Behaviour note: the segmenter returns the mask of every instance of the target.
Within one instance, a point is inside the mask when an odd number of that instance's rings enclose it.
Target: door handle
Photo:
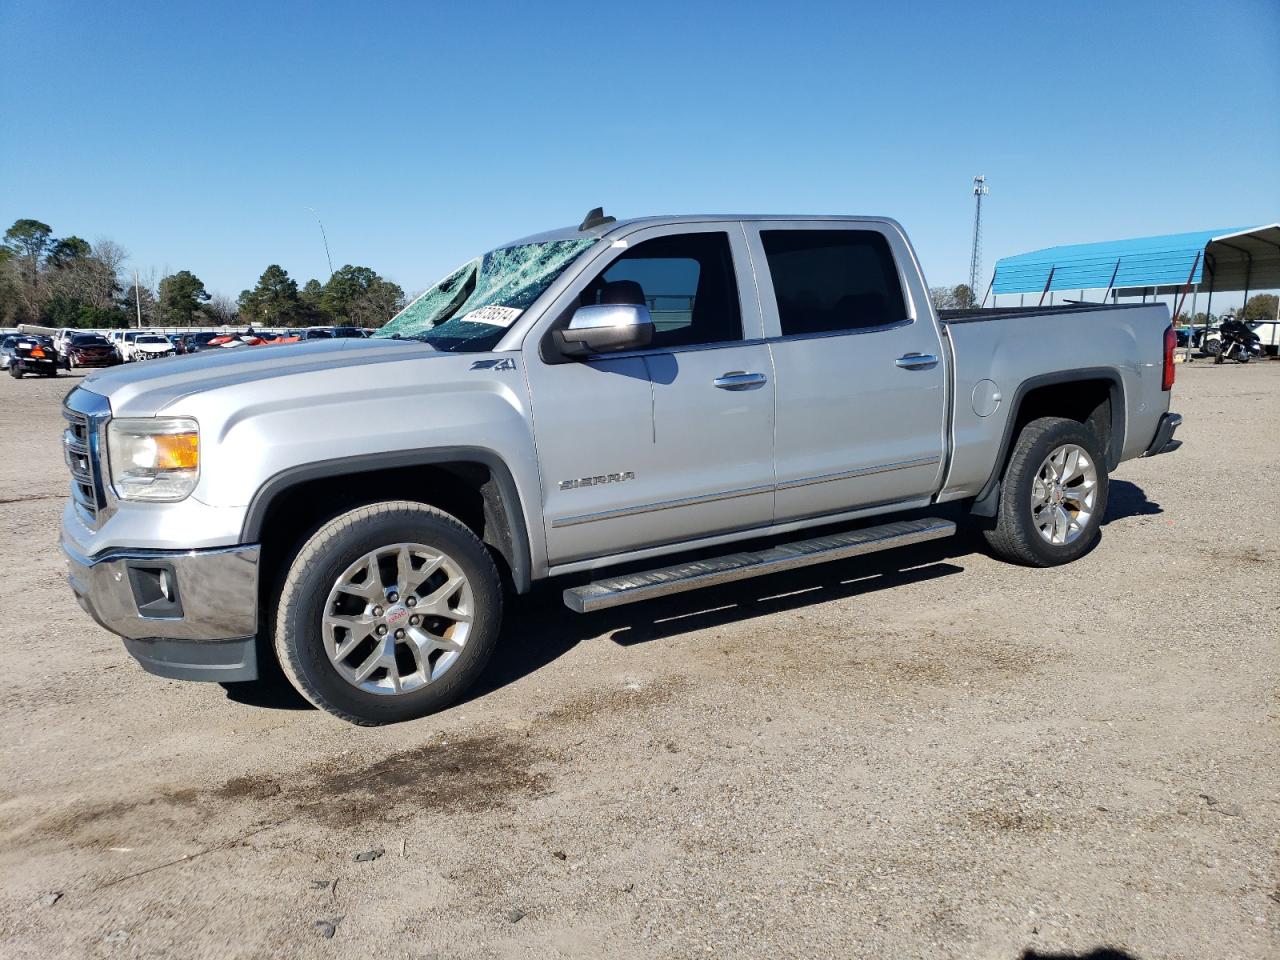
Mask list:
[[[740,371],[730,371],[713,380],[713,386],[721,389],[737,391],[755,389],[767,383],[767,376],[760,373],[751,373]]]
[[[935,355],[931,355],[915,353],[908,353],[896,359],[895,362],[896,366],[906,369],[915,369],[933,366],[937,364],[938,359]]]

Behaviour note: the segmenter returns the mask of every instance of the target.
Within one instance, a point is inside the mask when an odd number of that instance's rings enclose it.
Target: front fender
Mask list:
[[[523,529],[533,577],[545,556],[540,509],[541,498],[526,384],[517,361],[503,369],[475,366],[478,354],[430,354],[327,369],[308,369],[243,383],[232,383],[182,397],[161,411],[166,415],[195,417],[201,429],[201,476],[193,497],[209,505],[241,508],[244,512],[243,542],[254,542],[254,533],[272,497],[305,478],[463,459],[487,464],[503,486],[503,498],[520,510],[511,530]]]

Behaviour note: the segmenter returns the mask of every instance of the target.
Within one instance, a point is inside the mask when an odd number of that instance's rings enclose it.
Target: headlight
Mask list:
[[[155,418],[151,419],[119,419],[108,422],[107,437],[111,477],[117,495],[123,499],[157,501],[178,501],[187,497],[195,487],[199,474],[199,436],[197,422],[187,418]]]

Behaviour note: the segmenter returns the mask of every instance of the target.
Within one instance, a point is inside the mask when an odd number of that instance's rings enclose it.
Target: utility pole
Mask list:
[[[319,227],[322,236],[331,279],[334,272],[326,234],[317,212],[313,207],[306,208],[313,213]]]
[[[142,328],[142,318],[140,300],[140,292],[138,274],[136,270],[134,271],[135,289],[135,302],[138,328]]]
[[[975,198],[975,210],[969,280],[969,287],[975,298],[982,268],[981,235],[981,219],[982,199],[989,192],[985,176],[980,175],[973,178],[973,194]]]

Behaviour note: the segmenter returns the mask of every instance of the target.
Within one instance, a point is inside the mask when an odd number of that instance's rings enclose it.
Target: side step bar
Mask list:
[[[585,613],[700,588],[947,537],[956,533],[956,523],[941,519],[928,518],[893,523],[774,546],[765,550],[741,552],[634,574],[620,576],[565,590],[563,596],[566,606],[576,612]]]

